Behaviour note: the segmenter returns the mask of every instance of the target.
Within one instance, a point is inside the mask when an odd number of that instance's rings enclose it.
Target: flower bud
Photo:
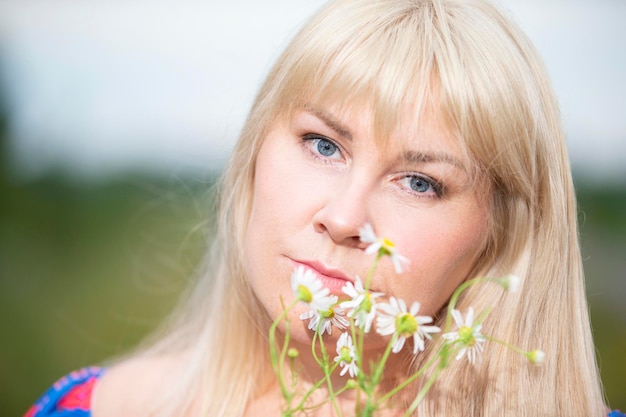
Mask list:
[[[536,349],[532,351],[527,353],[527,356],[530,362],[535,365],[539,366],[540,365],[544,362],[545,355],[543,351]]]
[[[355,389],[358,387],[358,383],[357,381],[353,379],[349,379],[346,383],[346,388],[349,389]]]
[[[520,278],[515,275],[510,275],[506,277],[505,277],[500,280],[501,285],[505,288],[504,289],[510,292],[515,292],[519,290],[520,282]]]

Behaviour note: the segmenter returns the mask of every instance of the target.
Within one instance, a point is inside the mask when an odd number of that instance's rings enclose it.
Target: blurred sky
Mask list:
[[[130,168],[144,168],[167,173],[188,171],[202,173],[223,163],[231,148],[258,87],[271,64],[301,23],[324,2],[320,0],[204,0],[0,0],[0,92],[9,123],[13,166],[24,179],[38,175],[57,165],[87,178]],[[533,40],[544,57],[560,100],[575,172],[600,181],[626,179],[626,49],[625,0],[499,0]]]

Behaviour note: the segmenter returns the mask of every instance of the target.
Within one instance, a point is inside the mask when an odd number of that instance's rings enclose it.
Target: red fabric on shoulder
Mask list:
[[[87,411],[91,409],[91,398],[93,389],[97,380],[95,376],[85,382],[72,388],[57,404],[57,409],[64,409],[71,410],[78,409]]]

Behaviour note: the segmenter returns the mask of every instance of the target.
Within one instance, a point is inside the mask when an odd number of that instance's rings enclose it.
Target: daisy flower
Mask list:
[[[337,342],[336,349],[337,355],[334,359],[335,362],[339,362],[341,368],[340,377],[348,373],[353,379],[358,374],[359,370],[356,361],[356,351],[353,345],[351,336],[346,332],[342,333]]]
[[[291,276],[291,284],[294,294],[298,300],[305,302],[312,309],[316,311],[327,311],[337,300],[336,296],[329,296],[330,289],[324,288],[321,281],[314,272],[299,265]]]
[[[340,308],[349,309],[348,317],[355,318],[355,324],[359,327],[363,329],[365,333],[369,333],[372,324],[376,315],[376,303],[373,301],[384,294],[376,292],[373,293],[365,290],[360,277],[356,276],[355,284],[348,282],[341,290],[352,299],[340,303]]]
[[[483,350],[486,339],[480,332],[482,324],[473,325],[474,315],[474,309],[470,307],[464,320],[459,310],[453,310],[452,315],[455,322],[458,327],[458,331],[444,334],[443,337],[452,342],[461,344],[462,347],[455,358],[458,360],[467,355],[469,362],[474,364]]]
[[[301,314],[299,317],[302,320],[310,320],[307,327],[311,330],[315,331],[319,328],[320,335],[323,335],[326,331],[330,336],[332,333],[332,326],[339,328],[341,330],[345,329],[349,326],[349,322],[345,317],[345,309],[343,308],[334,306],[337,302],[337,296],[332,295],[328,297],[333,301],[331,307],[324,311],[313,310],[313,309]]]
[[[365,251],[366,254],[378,253],[380,255],[386,255],[390,257],[396,272],[400,274],[403,270],[403,266],[409,263],[408,259],[398,253],[394,243],[385,238],[380,238],[375,234],[371,224],[368,223],[359,230],[360,241],[370,244]]]
[[[380,303],[377,308],[380,312],[377,322],[377,332],[382,335],[386,335],[397,334],[397,339],[391,351],[397,353],[402,349],[407,338],[413,336],[413,354],[424,350],[424,339],[431,339],[431,334],[440,332],[440,327],[429,325],[424,325],[433,322],[432,317],[417,315],[420,307],[419,302],[414,302],[408,311],[405,301],[394,297],[390,297],[389,303]]]

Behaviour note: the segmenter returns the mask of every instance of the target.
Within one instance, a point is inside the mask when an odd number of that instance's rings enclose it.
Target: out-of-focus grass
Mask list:
[[[581,238],[587,288],[599,364],[609,404],[614,408],[626,409],[626,385],[624,381],[626,377],[626,187],[604,188],[580,186],[578,192]]]
[[[59,177],[52,176],[38,182],[17,186],[2,182],[2,202],[0,209],[0,314],[3,318],[0,345],[0,416],[19,415],[57,378],[75,368],[97,363],[126,351],[151,330],[169,311],[205,249],[205,229],[201,225],[211,212],[212,202],[206,191],[212,186],[208,182],[167,180],[135,177],[93,185],[73,185]],[[626,374],[626,313],[624,309],[626,274],[626,192],[594,192],[582,190],[580,194],[583,250],[598,353],[608,396],[612,407],[626,408],[623,379]]]
[[[197,182],[190,188],[179,181],[136,178],[89,186],[71,185],[59,178],[52,177],[39,182],[17,187],[3,184],[0,214],[0,314],[2,318],[0,348],[0,416],[21,415],[32,401],[57,378],[71,370],[123,353],[152,329],[173,306],[186,280],[192,273],[204,248],[206,228],[201,225],[212,208],[207,193],[210,184]]]

